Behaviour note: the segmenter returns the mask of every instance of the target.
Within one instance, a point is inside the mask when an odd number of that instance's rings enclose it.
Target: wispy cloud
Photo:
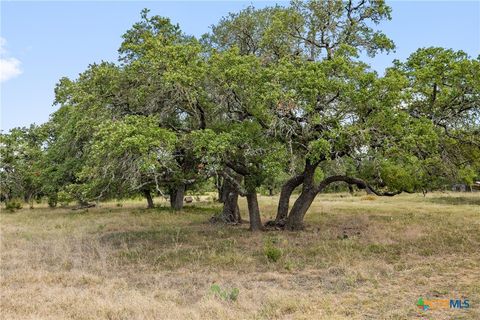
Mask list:
[[[0,81],[2,83],[19,75],[23,72],[20,67],[21,63],[19,60],[13,57],[8,57],[8,53],[6,49],[6,39],[0,36]]]

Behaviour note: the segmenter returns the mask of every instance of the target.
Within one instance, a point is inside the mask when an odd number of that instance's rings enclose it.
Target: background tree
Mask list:
[[[87,200],[80,191],[81,183],[77,177],[88,158],[87,150],[91,143],[97,127],[104,121],[113,117],[110,107],[119,91],[117,85],[120,71],[114,64],[105,62],[98,64],[93,64],[74,81],[67,78],[61,78],[55,89],[55,104],[61,107],[51,117],[45,128],[47,135],[45,140],[46,148],[46,154],[43,162],[42,179],[44,183],[44,189],[49,198],[49,202],[52,206],[56,206],[58,192],[65,191],[75,200],[81,204],[85,204]]]
[[[123,35],[124,40],[119,51],[122,64],[124,77],[121,81],[122,94],[112,107],[120,116],[131,115],[155,116],[160,126],[176,133],[178,139],[177,148],[174,154],[178,170],[172,172],[165,187],[170,195],[171,205],[174,209],[182,209],[185,189],[202,178],[198,174],[198,161],[194,158],[188,139],[188,133],[193,130],[204,130],[207,125],[210,105],[208,95],[205,89],[205,64],[204,49],[194,38],[183,35],[178,26],[171,24],[169,19],[156,16],[148,17],[148,10],[143,10],[142,19]]]
[[[406,77],[408,81],[403,90],[404,94],[402,108],[412,117],[433,127],[438,137],[438,145],[436,149],[431,147],[427,151],[437,150],[437,157],[426,159],[434,164],[425,173],[426,183],[437,183],[437,187],[443,183],[456,181],[471,184],[479,167],[480,151],[480,81],[477,75],[480,71],[480,56],[473,60],[465,52],[435,47],[418,49],[404,62],[396,61],[392,70],[399,72]],[[423,154],[416,153],[419,158],[426,158]]]
[[[6,202],[19,198],[27,202],[32,206],[35,198],[43,196],[43,187],[41,177],[42,167],[41,162],[44,155],[43,145],[44,137],[44,133],[41,127],[32,125],[28,128],[14,128],[8,133],[4,133],[0,134],[0,187],[2,200]]]
[[[83,189],[87,198],[94,197],[98,199],[119,198],[127,197],[140,193],[145,196],[149,208],[153,208],[154,205],[151,194],[160,188],[160,183],[170,174],[171,168],[176,165],[173,155],[173,150],[176,139],[175,134],[158,126],[158,120],[153,117],[133,116],[128,116],[120,120],[106,121],[101,124],[88,151],[89,157],[79,176],[85,183]]]

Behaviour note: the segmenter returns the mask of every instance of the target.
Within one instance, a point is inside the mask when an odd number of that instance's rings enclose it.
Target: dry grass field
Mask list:
[[[273,231],[251,234],[246,225],[225,227],[208,224],[208,218],[221,209],[218,204],[199,202],[188,205],[183,212],[174,213],[164,208],[145,210],[143,202],[106,203],[97,208],[74,212],[68,208],[51,209],[40,207],[33,210],[26,208],[13,213],[1,212],[1,252],[0,319],[480,319],[480,194],[456,194],[436,193],[426,195],[402,195],[391,198],[378,198],[361,195],[333,194],[319,196],[307,215],[307,230],[299,233]],[[467,309],[430,310],[422,311],[415,306],[418,298],[469,299],[471,307]],[[264,220],[274,216],[276,197],[259,197]],[[216,284],[227,295],[220,294],[211,287]],[[241,202],[244,218],[246,204]]]

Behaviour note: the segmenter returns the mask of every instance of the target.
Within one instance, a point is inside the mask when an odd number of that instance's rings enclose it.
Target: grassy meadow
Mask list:
[[[431,193],[424,197],[418,194],[382,198],[362,195],[336,194],[319,195],[306,216],[307,229],[302,232],[269,231],[254,234],[247,232],[248,225],[232,226],[211,225],[207,220],[222,207],[204,198],[189,205],[181,213],[167,210],[165,200],[155,199],[163,207],[147,210],[143,201],[101,203],[100,207],[74,211],[69,208],[50,209],[40,204],[34,209],[25,208],[13,213],[2,210],[0,215],[1,235],[0,319],[480,319],[480,193]],[[471,307],[467,309],[430,310],[422,311],[415,306],[419,297],[434,299],[469,299]],[[263,221],[274,217],[278,198],[261,196],[259,200]],[[242,198],[241,207],[243,218],[247,218],[246,202]]]

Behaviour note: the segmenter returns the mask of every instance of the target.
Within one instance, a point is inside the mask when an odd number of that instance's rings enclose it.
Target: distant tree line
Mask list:
[[[55,89],[55,104],[59,107],[45,124],[13,129],[1,135],[1,196],[3,200],[47,198],[51,207],[66,199],[83,204],[97,200],[126,198],[142,194],[151,208],[154,194],[168,195],[172,209],[181,210],[185,193],[211,181],[218,191],[224,209],[217,219],[229,223],[241,222],[237,199],[246,196],[251,231],[263,229],[257,198],[258,189],[280,190],[277,218],[268,224],[291,230],[302,230],[304,216],[318,193],[335,183],[358,187],[380,196],[437,189],[450,182],[471,182],[480,176],[480,57],[472,58],[462,51],[434,47],[417,49],[406,61],[395,61],[381,76],[361,60],[361,54],[372,56],[379,52],[395,50],[394,42],[374,26],[391,18],[391,9],[382,1],[330,1],[293,1],[288,7],[276,6],[259,9],[251,7],[224,17],[200,40],[185,34],[167,18],[150,15],[146,9],[141,12],[141,19],[124,33],[117,62],[93,63],[74,80],[62,77]],[[299,197],[290,204],[293,190],[299,190]]]

